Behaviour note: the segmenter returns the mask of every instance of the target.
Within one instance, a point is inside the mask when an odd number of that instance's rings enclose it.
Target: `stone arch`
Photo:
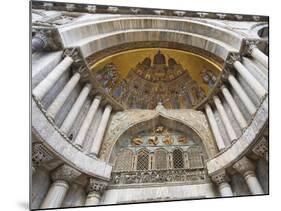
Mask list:
[[[115,130],[114,127],[110,128],[104,140],[101,151],[100,158],[105,160],[110,163],[114,162],[114,157],[117,155],[118,149],[120,146],[118,140],[125,136],[132,131],[136,132],[136,129],[144,126],[149,127],[149,124],[153,124],[153,122],[161,120],[166,124],[177,129],[182,129],[180,130],[188,131],[196,137],[196,141],[201,144],[204,151],[207,157],[210,157],[212,149],[210,149],[208,144],[204,143],[210,141],[205,139],[208,137],[202,133],[209,133],[209,130],[201,128],[196,128],[196,125],[189,124],[188,122],[184,122],[180,119],[174,115],[174,118],[160,114],[156,112],[154,115],[152,114],[149,119],[143,118],[138,121],[131,123],[133,124],[123,129],[117,134],[112,135],[114,136],[109,136],[110,130]],[[212,146],[216,147],[210,135],[212,142]],[[190,112],[194,112],[195,111],[186,110]],[[141,112],[145,112],[145,110],[141,110]],[[200,121],[204,123],[204,121]],[[115,124],[110,124],[113,125]],[[191,120],[192,123],[192,119]]]

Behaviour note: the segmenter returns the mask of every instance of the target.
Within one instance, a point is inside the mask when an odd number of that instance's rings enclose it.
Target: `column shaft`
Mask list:
[[[224,125],[229,138],[230,138],[231,142],[236,139],[237,139],[237,136],[233,128],[226,112],[220,100],[217,96],[214,96],[213,99],[221,118]]]
[[[101,99],[100,97],[96,97],[93,101],[86,116],[78,133],[75,140],[74,139],[74,144],[81,148],[83,147],[85,137],[93,119],[96,112],[101,101]]]
[[[238,95],[240,99],[241,99],[243,103],[246,107],[250,114],[253,115],[256,111],[257,108],[256,107],[248,96],[239,83],[235,78],[234,76],[230,74],[228,78],[229,81],[235,91]]]
[[[253,47],[251,51],[251,54],[253,57],[254,58],[260,62],[261,64],[267,68],[268,68],[268,56],[267,56],[261,51],[256,47]]]
[[[252,88],[259,98],[261,98],[266,94],[266,90],[264,88],[256,79],[244,66],[240,61],[235,61],[233,64],[235,68],[239,73],[245,80],[251,88]]]
[[[218,186],[220,194],[222,197],[233,196],[233,194],[230,184],[227,182],[223,182],[218,185]]]
[[[97,156],[99,152],[100,148],[103,138],[107,125],[110,115],[112,108],[110,105],[107,105],[104,110],[100,123],[100,124],[98,128],[95,136],[94,139],[90,152],[90,154]]]
[[[226,100],[232,111],[234,116],[238,123],[241,129],[243,129],[247,127],[247,122],[244,117],[237,105],[228,89],[224,86],[222,88],[222,92]]]
[[[211,108],[207,103],[205,106],[205,111],[207,115],[212,131],[215,138],[215,140],[217,144],[218,148],[220,151],[225,148],[225,144],[221,135],[216,121],[213,113]]]
[[[39,99],[40,101],[54,85],[58,80],[63,73],[68,69],[73,62],[73,60],[71,57],[67,56],[66,56],[46,77],[46,78],[41,81],[33,90],[33,95]]]
[[[88,194],[86,200],[85,205],[87,206],[94,205],[98,205],[100,201],[100,194],[96,192],[92,192]]]
[[[246,172],[244,175],[245,180],[251,193],[255,195],[258,194],[264,194],[264,193],[260,184],[254,172],[252,171],[248,171],[250,172]]]
[[[77,84],[80,78],[80,74],[79,73],[75,73],[65,86],[52,103],[49,107],[47,111],[54,119],[55,117],[73,90],[74,88]]]
[[[51,186],[40,207],[41,209],[46,208],[56,208],[61,207],[63,201],[69,188],[69,186],[67,182],[63,180],[56,180]]]
[[[60,130],[66,134],[68,133],[72,126],[82,107],[85,101],[86,100],[91,88],[91,86],[92,85],[89,84],[85,85],[72,107],[70,111],[62,124],[60,128]]]

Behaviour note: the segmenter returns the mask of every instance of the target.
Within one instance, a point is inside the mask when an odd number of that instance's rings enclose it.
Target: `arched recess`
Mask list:
[[[218,152],[218,150],[212,135],[205,115],[201,111],[197,111],[190,109],[180,109],[172,110],[174,109],[167,110],[162,106],[157,106],[156,110],[150,110],[134,109],[118,112],[112,115],[111,122],[108,128],[103,141],[99,155],[101,160],[108,162],[110,162],[110,158],[114,153],[114,148],[122,135],[127,133],[125,132],[130,129],[143,127],[147,126],[149,122],[155,122],[155,120],[160,118],[166,120],[166,122],[170,122],[171,126],[177,129],[179,128],[183,128],[190,131],[194,134],[200,139],[206,150],[206,154],[208,158],[214,157]]]
[[[114,143],[110,152],[107,159],[109,163],[115,166],[117,158],[124,149],[125,148],[129,148],[136,151],[134,153],[136,157],[135,162],[135,170],[143,170],[138,168],[139,163],[150,162],[149,155],[153,151],[154,157],[162,151],[167,155],[161,156],[163,159],[167,158],[166,169],[168,166],[168,157],[167,153],[170,153],[172,157],[170,161],[171,162],[170,166],[174,167],[174,163],[177,163],[177,168],[182,168],[186,167],[183,149],[188,152],[188,149],[193,149],[197,150],[199,146],[202,150],[201,154],[203,154],[205,159],[209,158],[210,150],[205,144],[200,133],[189,126],[179,121],[175,120],[159,115],[148,120],[144,120],[140,122],[135,124],[122,132],[122,134],[115,139],[117,140],[111,140],[115,142]],[[187,140],[182,142],[178,141],[174,136],[170,135],[166,135],[165,130],[169,131],[170,134],[175,131],[179,136],[184,135],[187,137]],[[154,134],[159,138],[150,141],[151,133],[150,131],[155,131],[159,126],[163,127],[164,132],[160,135],[152,132]],[[163,163],[155,165],[157,160],[154,159],[154,165],[150,165],[155,169],[161,169],[164,165]],[[177,155],[176,162],[173,159],[173,155],[175,151]],[[171,137],[172,142],[167,142],[166,137]],[[179,149],[181,153],[181,158],[180,160],[178,154]],[[181,163],[178,162],[182,159]]]

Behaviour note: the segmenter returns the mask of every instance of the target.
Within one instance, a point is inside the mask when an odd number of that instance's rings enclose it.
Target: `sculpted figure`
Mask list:
[[[155,130],[156,133],[162,133],[164,130],[164,126],[158,126]]]
[[[165,135],[165,137],[163,141],[164,144],[169,145],[173,144],[173,138],[169,135]]]
[[[136,145],[137,146],[143,144],[143,142],[140,137],[136,137],[132,139],[131,142],[132,145]]]
[[[152,136],[148,138],[148,144],[153,145],[157,145],[159,143],[158,138],[157,136]]]
[[[179,137],[178,138],[178,142],[184,144],[186,144],[188,141],[186,136],[181,136]]]

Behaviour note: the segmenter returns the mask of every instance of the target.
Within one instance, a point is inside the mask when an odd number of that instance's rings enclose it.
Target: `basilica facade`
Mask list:
[[[268,187],[268,32],[268,17],[264,16],[183,11],[155,9],[31,1],[31,107],[32,111],[31,132],[31,185],[30,198],[31,209],[69,207],[166,201],[269,194]]]

